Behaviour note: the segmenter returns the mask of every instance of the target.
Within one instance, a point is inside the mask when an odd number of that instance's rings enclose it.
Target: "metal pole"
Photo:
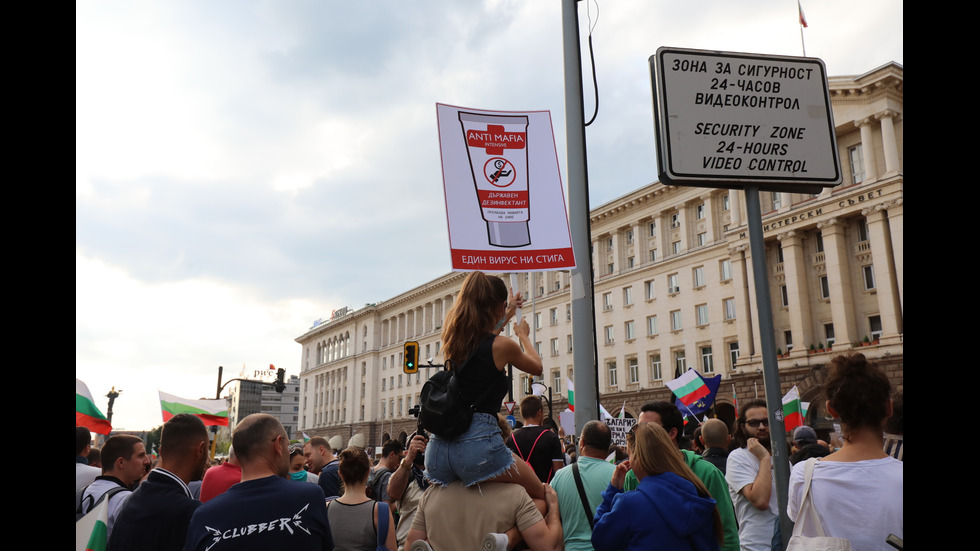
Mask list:
[[[782,400],[775,349],[774,333],[761,213],[758,186],[745,187],[750,248],[759,319],[759,328],[763,366],[764,385],[769,419],[773,465],[775,475],[776,491],[782,540],[785,548],[792,533],[793,525],[786,513],[788,498],[789,459],[783,419]]]
[[[575,429],[577,434],[588,421],[598,419],[597,379],[595,341],[594,303],[587,166],[578,17],[576,0],[562,0],[562,14],[566,131],[567,170],[570,228],[576,266],[571,272],[570,294],[571,298],[575,395]]]

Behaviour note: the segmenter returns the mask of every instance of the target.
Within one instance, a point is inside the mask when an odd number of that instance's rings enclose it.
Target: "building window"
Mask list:
[[[539,341],[534,343],[535,350],[539,357],[541,356],[541,342]]]
[[[723,300],[724,317],[726,321],[736,319],[735,301],[734,298],[727,298]]]
[[[858,221],[857,227],[858,231],[858,239],[860,242],[869,241],[869,234],[867,222],[867,218],[863,218]]]
[[[611,301],[611,293],[603,293],[603,311],[610,311],[613,307]]]
[[[869,317],[869,324],[870,330],[871,340],[879,340],[883,334],[881,320],[880,316],[875,316]]]
[[[610,345],[614,343],[614,329],[611,325],[609,326],[605,326],[604,330],[605,336],[605,344]]]
[[[815,236],[816,247],[816,251],[819,253],[824,252],[824,244],[822,234],[822,232],[818,231]]]
[[[830,299],[829,286],[829,281],[827,276],[819,276],[820,295],[822,299]]]
[[[790,331],[784,331],[784,338],[786,349],[785,348],[787,354],[793,349],[793,345],[792,332]]]
[[[699,247],[703,247],[707,245],[707,232],[697,233],[697,242]]]
[[[692,276],[693,284],[694,288],[700,288],[705,286],[704,266],[699,266],[694,268],[692,272]]]
[[[649,237],[656,237],[656,223],[655,221],[651,221],[648,225]]]
[[[680,228],[679,213],[673,213],[670,217],[670,224],[671,228]]]
[[[633,304],[632,293],[632,286],[623,289],[623,301],[624,307],[630,306]]]
[[[677,376],[683,375],[687,371],[685,351],[679,350],[674,352],[675,371],[677,374]]]
[[[561,392],[561,379],[560,370],[555,369],[552,373],[552,388],[554,392],[560,394]]]
[[[635,265],[635,257],[631,256],[627,258],[627,268],[633,268]]]
[[[614,271],[614,263],[609,263],[607,266],[607,275],[612,274]]]
[[[827,324],[824,324],[824,329],[826,344],[826,348],[832,348],[835,341],[834,325],[831,323]]]
[[[739,346],[738,342],[729,342],[728,347],[730,363],[730,366],[733,370],[735,366],[739,357]]]
[[[708,324],[708,308],[706,304],[696,305],[696,317],[698,326],[703,326]]]
[[[731,261],[728,259],[724,259],[719,262],[721,280],[722,282],[732,280],[732,272]]]
[[[729,211],[730,209],[730,194],[726,194],[722,196],[722,210],[725,211]]]
[[[639,383],[638,360],[635,358],[631,358],[627,360],[628,365],[629,379],[629,384],[635,384]]]
[[[552,308],[549,313],[550,315],[550,323],[552,326],[557,325],[558,321],[558,319],[557,308]]]
[[[652,300],[656,298],[655,287],[655,280],[649,280],[644,283],[645,291],[645,297],[647,301]]]
[[[679,288],[679,282],[678,275],[679,274],[676,273],[668,275],[668,293],[671,294],[678,293],[680,289]]]
[[[861,144],[848,148],[848,155],[852,176],[853,184],[861,183],[864,179],[865,175],[864,168],[862,147]]]
[[[382,399],[381,404],[381,417],[384,418],[386,417],[386,401]]]
[[[712,346],[700,346],[701,359],[702,371],[705,374],[710,374],[714,372],[712,350]]]
[[[705,206],[702,202],[702,204],[700,204],[695,207],[695,211],[696,219],[699,220],[703,220],[705,217]]]
[[[559,353],[559,343],[558,338],[555,338],[551,339],[551,355],[556,357]]]
[[[627,230],[626,235],[626,244],[628,245],[632,245],[633,243],[633,231],[631,230]]]
[[[625,338],[630,341],[635,339],[635,332],[634,321],[630,320],[625,322]]]
[[[680,310],[675,310],[670,312],[671,320],[671,327],[672,331],[678,331],[682,329],[682,319]]]
[[[654,381],[661,380],[662,378],[661,356],[658,354],[649,356],[650,380]]]
[[[873,265],[868,265],[862,267],[865,290],[871,290],[875,289],[875,279],[874,274]]]
[[[534,328],[539,330],[542,326],[542,313],[537,311],[534,315]]]
[[[384,377],[382,380],[382,386],[381,390],[383,391],[386,390],[386,381],[387,381]]]
[[[657,335],[658,332],[657,327],[657,315],[647,316],[647,324],[648,336]]]
[[[613,237],[612,239],[611,237],[607,239],[607,252],[609,252],[613,251]]]
[[[653,249],[649,250],[649,261],[652,262],[656,262],[657,258],[657,251],[656,249]]]
[[[572,353],[573,349],[573,342],[572,337],[571,335],[567,335],[567,351],[568,353]]]
[[[681,250],[681,242],[679,241],[676,241],[672,242],[672,251],[674,255],[680,254]]]
[[[780,299],[782,307],[788,307],[788,290],[786,285],[780,285],[779,287]]]
[[[608,386],[613,387],[618,386],[617,372],[616,361],[612,361],[607,363],[608,381]]]

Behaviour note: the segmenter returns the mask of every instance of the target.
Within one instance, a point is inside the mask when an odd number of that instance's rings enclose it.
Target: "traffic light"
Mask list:
[[[404,373],[411,374],[418,372],[419,344],[415,341],[407,341],[404,346],[404,365],[403,367]]]
[[[282,367],[277,370],[277,378],[274,384],[275,391],[279,393],[283,393],[286,387],[285,382],[285,371]]]

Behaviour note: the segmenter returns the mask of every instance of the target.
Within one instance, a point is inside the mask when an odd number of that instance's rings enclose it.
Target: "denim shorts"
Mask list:
[[[471,486],[503,474],[514,464],[514,457],[503,441],[496,416],[484,413],[474,413],[472,421],[468,430],[454,440],[446,440],[432,434],[425,450],[425,475],[430,481],[443,485],[449,484],[458,479],[466,486]]]

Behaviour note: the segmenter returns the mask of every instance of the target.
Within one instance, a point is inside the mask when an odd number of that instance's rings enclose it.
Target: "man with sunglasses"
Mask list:
[[[778,513],[772,468],[771,446],[767,405],[765,400],[754,400],[743,405],[736,426],[734,438],[739,447],[729,454],[727,465],[726,476],[739,525],[739,537],[742,551],[768,551],[781,548],[781,541],[774,547]]]

